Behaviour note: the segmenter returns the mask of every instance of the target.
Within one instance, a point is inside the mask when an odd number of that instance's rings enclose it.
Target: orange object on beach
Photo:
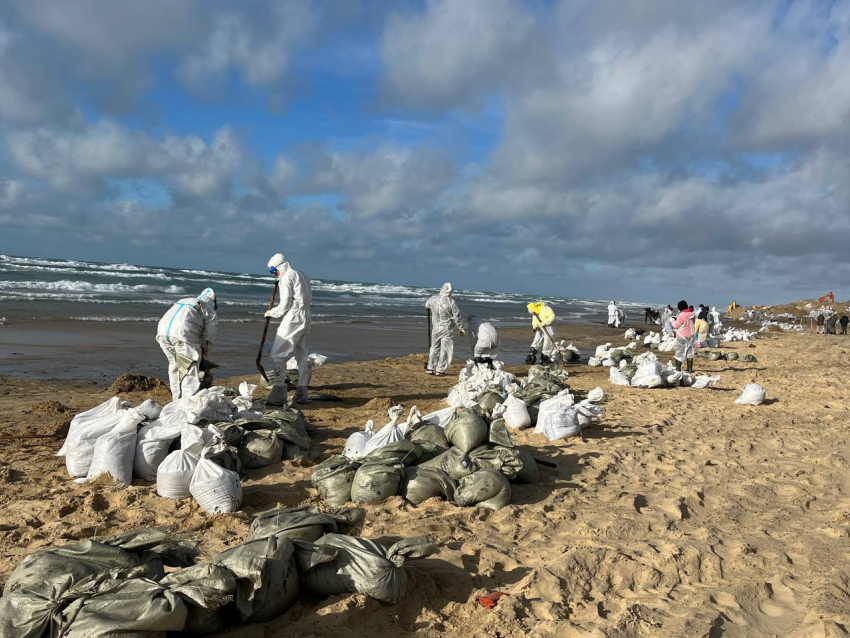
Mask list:
[[[831,303],[835,303],[834,292],[831,291],[831,292],[824,296],[819,298],[819,302],[824,302],[828,301]]]
[[[498,602],[502,597],[507,595],[505,592],[495,591],[480,597],[476,601],[477,604],[487,609],[491,609],[495,607]]]

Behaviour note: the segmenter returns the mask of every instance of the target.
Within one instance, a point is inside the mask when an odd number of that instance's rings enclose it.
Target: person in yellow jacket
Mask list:
[[[532,316],[532,327],[534,331],[534,336],[529,354],[526,358],[526,364],[533,365],[536,361],[537,353],[541,354],[540,360],[543,365],[556,361],[558,352],[555,346],[555,337],[552,325],[556,318],[554,310],[543,301],[539,301],[527,304],[528,313]]]

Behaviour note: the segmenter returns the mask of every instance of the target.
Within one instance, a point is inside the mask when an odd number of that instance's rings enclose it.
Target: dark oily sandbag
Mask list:
[[[323,462],[316,466],[311,478],[311,482],[318,491],[323,500],[330,505],[338,507],[344,505],[350,500],[352,483],[358,466],[343,455],[333,455]]]
[[[299,435],[306,436],[310,433],[315,431],[315,427],[307,422],[302,412],[290,404],[289,405],[264,412],[264,418],[290,424],[295,427],[296,431]]]
[[[637,366],[634,364],[628,364],[621,369],[620,368],[620,372],[626,376],[630,380],[633,378],[637,371]]]
[[[498,446],[491,448],[482,446],[470,453],[470,457],[480,469],[487,469],[499,471],[509,479],[513,479],[522,468],[523,463],[517,449],[508,447]]]
[[[225,422],[217,423],[211,425],[216,430],[218,439],[221,439],[221,442],[227,445],[236,447],[240,444],[244,435],[244,429],[235,423]]]
[[[492,411],[495,406],[501,404],[504,400],[500,391],[494,388],[488,388],[478,397],[477,402],[483,414],[488,415],[492,414]]]
[[[301,460],[309,457],[311,441],[308,436],[299,434],[297,429],[293,424],[285,422],[278,422],[275,432],[279,439],[283,442],[284,446],[283,458],[286,460]]]
[[[750,363],[754,362],[757,362],[757,358],[753,355],[749,354],[745,354],[747,355],[740,356],[739,360],[742,362]]]
[[[381,502],[392,496],[399,494],[401,482],[404,477],[404,466],[392,460],[377,462],[361,465],[354,477],[351,488],[351,501],[355,503],[376,503]]]
[[[478,470],[478,466],[465,454],[458,448],[453,447],[435,458],[421,464],[417,467],[431,467],[440,469],[448,475],[455,481]]]
[[[731,352],[727,353],[726,358],[729,361],[734,361],[739,359],[739,354],[736,352]]]
[[[241,476],[244,475],[242,464],[239,454],[239,450],[237,448],[221,444],[212,447],[209,452],[205,452],[205,457],[212,461],[221,467],[228,470],[235,472]]]
[[[570,349],[566,349],[561,351],[562,360],[566,363],[572,363],[580,361],[580,353],[574,350]]]
[[[297,555],[303,589],[317,596],[329,596],[350,593],[361,593],[386,603],[395,604],[401,601],[406,591],[407,577],[403,566],[406,559],[422,558],[433,554],[438,548],[424,536],[404,539],[387,548],[369,539],[328,533],[314,544],[297,542]],[[335,552],[332,560],[327,561],[327,551]]]
[[[277,508],[256,515],[250,527],[247,539],[251,540],[273,534],[285,536],[293,540],[315,541],[326,533],[337,533],[348,534],[361,527],[365,518],[365,510],[361,508],[342,508],[325,512],[314,506],[307,506],[295,508]]]
[[[707,357],[706,358],[710,361],[715,361],[720,360],[724,358],[721,352],[712,351],[707,353]]]
[[[522,465],[513,480],[517,484],[537,484],[540,480],[540,475],[539,466],[530,454],[521,448],[515,448],[519,455]]]
[[[443,471],[437,468],[417,466],[405,468],[405,477],[401,492],[402,496],[414,505],[418,505],[426,500],[436,497],[440,497],[453,502],[456,482]]]
[[[258,469],[281,461],[283,450],[283,444],[274,431],[269,430],[246,431],[238,452],[243,468],[247,470]]]
[[[488,443],[495,445],[506,447],[514,447],[513,439],[509,431],[503,418],[499,418],[491,422],[488,433]]]
[[[449,442],[464,453],[468,453],[486,441],[488,434],[488,426],[475,409],[462,408],[457,411],[456,417],[446,426],[446,436]]]
[[[416,463],[422,454],[421,448],[416,444],[408,440],[404,439],[383,446],[356,460],[362,464],[390,461],[397,464],[412,465]]]
[[[190,566],[168,574],[158,582],[180,596],[187,608],[188,612],[184,633],[191,635],[204,636],[223,630],[230,624],[228,620],[232,617],[233,609],[227,606],[233,602],[236,589],[236,581],[232,573],[226,568],[209,563]]]
[[[619,363],[624,357],[622,351],[618,350],[614,350],[609,353],[610,358],[614,361],[614,363],[620,364]]]
[[[408,431],[405,438],[414,443],[429,442],[444,448],[449,448],[449,443],[444,430],[441,426],[426,423]]]
[[[297,600],[299,581],[293,554],[294,548],[291,541],[283,535],[272,535],[264,538],[251,540],[223,552],[216,556],[213,562],[229,570],[236,577],[236,607],[242,620],[246,622],[266,622],[278,616],[294,605]]]
[[[422,453],[417,461],[417,465],[420,465],[425,462],[433,459],[445,452],[447,448],[425,441],[420,441],[416,443],[421,449]]]
[[[492,470],[482,469],[459,480],[455,494],[455,503],[460,506],[474,506],[497,510],[510,504],[511,496],[511,487],[506,477],[500,472]]]
[[[64,638],[112,638],[125,635],[129,638],[165,636],[168,631],[181,632],[184,628],[187,618],[187,607],[180,597],[158,583],[144,578],[134,578],[126,580],[108,580],[99,584],[91,595],[76,600],[63,611],[65,622],[60,635]]]

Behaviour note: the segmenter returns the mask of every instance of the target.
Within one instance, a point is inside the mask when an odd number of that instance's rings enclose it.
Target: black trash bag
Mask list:
[[[478,470],[478,467],[472,459],[458,448],[453,447],[435,458],[421,464],[416,467],[431,467],[439,469],[444,472],[454,480],[457,480]]]
[[[455,494],[455,503],[460,506],[472,506],[498,510],[510,504],[511,496],[511,487],[506,477],[500,472],[487,469],[482,469],[459,480]]]
[[[456,482],[443,471],[437,468],[417,466],[405,468],[405,477],[400,494],[412,504],[417,505],[431,498],[440,497],[453,502]]]
[[[272,535],[249,541],[225,551],[216,556],[213,562],[229,570],[236,579],[236,594],[235,605],[241,619],[246,622],[265,622],[273,619],[291,608],[297,600],[299,585],[299,580],[294,558],[294,545],[285,535]]]
[[[244,436],[238,452],[242,467],[247,470],[262,468],[281,461],[283,452],[283,444],[274,431],[265,429],[247,431]]]
[[[418,461],[423,452],[419,445],[408,440],[404,439],[383,446],[371,452],[367,455],[357,459],[358,463],[365,464],[379,462],[392,462],[397,464],[412,465]]]
[[[539,466],[530,454],[521,448],[515,448],[519,455],[522,465],[513,480],[517,484],[537,484],[540,480]]]
[[[492,421],[489,427],[488,434],[488,443],[499,446],[511,448],[515,445],[512,437],[503,418],[499,418]]]
[[[460,408],[452,421],[447,424],[445,433],[448,441],[455,447],[467,454],[487,440],[488,434],[488,428],[486,423],[480,415],[480,410],[472,408]]]
[[[303,590],[317,596],[323,597],[351,593],[362,593],[383,602],[396,604],[403,598],[406,591],[407,576],[403,566],[406,559],[422,558],[432,554],[438,549],[426,536],[404,539],[387,548],[369,539],[328,533],[314,544],[298,542],[296,551]]]
[[[338,507],[345,505],[351,499],[351,487],[358,465],[342,455],[333,455],[315,467],[311,479],[311,483],[318,491],[323,500],[330,505]]]
[[[277,508],[256,515],[250,527],[247,539],[251,540],[273,534],[287,537],[291,540],[315,541],[329,533],[349,534],[361,528],[365,518],[365,510],[361,508],[345,508],[324,512],[314,506],[293,508]]]
[[[190,566],[168,574],[158,583],[180,596],[187,608],[187,617],[183,633],[199,636],[206,636],[225,629],[236,611],[231,604],[234,600],[236,589],[236,581],[232,573],[226,568],[209,563]]]
[[[406,433],[406,438],[413,443],[421,444],[423,441],[428,442],[446,449],[450,446],[444,429],[438,425],[429,424],[425,423]]]
[[[515,478],[523,466],[523,462],[517,448],[513,448],[498,446],[491,448],[483,446],[472,451],[469,456],[480,469],[488,469],[501,472],[506,478],[511,479]]]
[[[405,475],[404,466],[392,459],[385,461],[380,461],[363,464],[356,472],[351,487],[351,501],[355,503],[377,503],[399,494],[402,481]]]

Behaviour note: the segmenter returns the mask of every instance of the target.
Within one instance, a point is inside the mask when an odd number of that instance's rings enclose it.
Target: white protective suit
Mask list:
[[[167,358],[170,389],[174,401],[184,396],[193,396],[200,388],[199,364],[202,359],[208,359],[211,348],[217,332],[218,322],[216,297],[213,288],[207,288],[196,298],[184,298],[173,305],[163,316],[158,325],[156,338]]]
[[[430,312],[432,324],[431,331],[431,345],[427,372],[443,374],[452,360],[454,347],[452,336],[454,329],[457,328],[463,331],[459,309],[452,297],[453,289],[451,283],[445,283],[442,287],[440,293],[429,298],[425,305]]]
[[[536,356],[536,353],[540,353],[551,361],[555,361],[558,355],[558,351],[555,345],[555,334],[552,324],[555,320],[555,315],[553,310],[543,301],[528,305],[529,312],[533,314],[532,310],[538,314],[532,317],[532,327],[534,331],[534,337],[531,345],[532,353],[529,357]],[[545,329],[546,335],[543,334]]]
[[[716,307],[712,307],[710,313],[709,313],[710,331],[711,336],[717,336],[721,334],[723,325],[721,319],[720,314],[717,310]]]
[[[673,317],[673,312],[669,307],[665,307],[661,313],[661,323],[663,332],[670,335],[674,335],[674,329],[672,328],[671,321]]]
[[[614,301],[612,301],[608,306],[608,326],[619,327],[620,325],[620,317],[619,310]]]
[[[278,271],[278,289],[279,303],[265,316],[281,320],[270,352],[275,368],[275,383],[265,402],[271,405],[281,405],[287,400],[286,373],[286,361],[293,355],[298,366],[299,378],[296,401],[302,403],[307,401],[312,368],[309,356],[307,341],[311,325],[311,306],[312,294],[310,281],[303,273],[292,268],[281,254],[276,254],[269,262],[269,267],[275,267]]]
[[[499,345],[499,337],[497,331],[490,323],[472,315],[468,317],[468,328],[470,344],[474,357],[487,357],[494,358],[497,356]]]

